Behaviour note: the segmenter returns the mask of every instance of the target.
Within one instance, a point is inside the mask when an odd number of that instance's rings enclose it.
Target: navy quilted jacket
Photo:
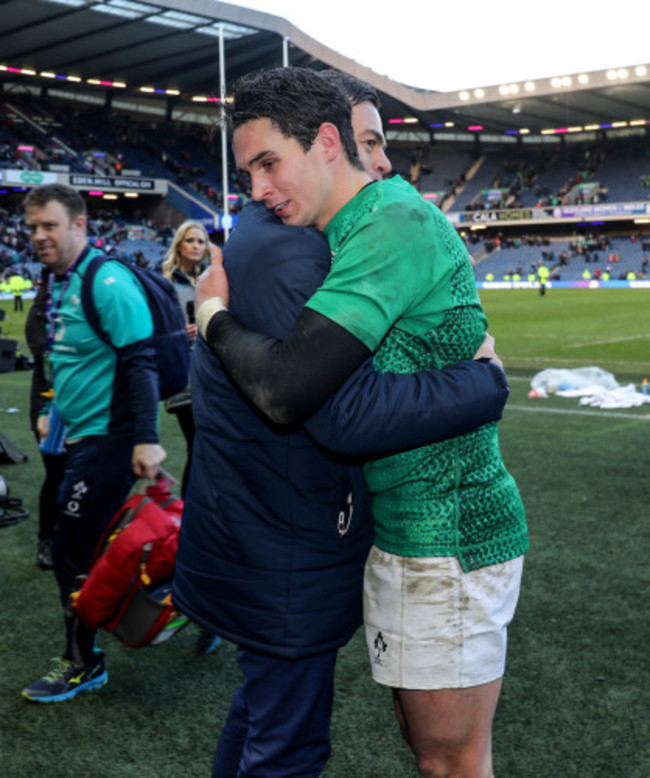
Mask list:
[[[360,469],[343,465],[317,446],[300,430],[287,431],[275,428],[244,400],[204,341],[199,339],[193,355],[192,381],[196,434],[191,477],[185,504],[174,588],[174,600],[189,617],[239,645],[292,659],[344,645],[360,624],[363,568],[372,537],[369,503]],[[224,252],[231,292],[230,308],[247,327],[281,338],[289,332],[300,311],[329,269],[330,255],[326,242],[316,231],[285,227],[263,206],[246,206]]]

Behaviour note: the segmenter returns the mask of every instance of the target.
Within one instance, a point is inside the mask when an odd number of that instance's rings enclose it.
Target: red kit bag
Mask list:
[[[131,496],[112,520],[98,545],[92,567],[80,590],[72,595],[74,612],[84,624],[111,632],[127,647],[136,648],[162,643],[188,623],[188,619],[176,609],[171,601],[171,583],[174,572],[183,505],[183,501],[170,493],[167,479],[158,479],[155,484],[139,490]]]

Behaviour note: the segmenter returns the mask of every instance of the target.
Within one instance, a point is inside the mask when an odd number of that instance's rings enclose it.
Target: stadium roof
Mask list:
[[[570,74],[554,85],[548,78],[527,84],[494,85],[462,94],[419,90],[398,83],[376,73],[326,47],[281,17],[211,0],[0,0],[0,67],[0,82],[18,83],[23,76],[44,87],[52,85],[46,79],[78,77],[83,89],[107,89],[107,84],[88,85],[88,79],[127,85],[112,89],[130,92],[148,88],[165,95],[170,90],[180,91],[179,101],[193,95],[219,95],[218,25],[223,25],[226,83],[231,83],[242,74],[283,64],[283,48],[286,43],[290,64],[318,67],[334,67],[371,82],[381,93],[385,119],[410,119],[419,129],[453,123],[458,129],[482,128],[485,133],[503,134],[524,128],[535,134],[550,129],[572,130],[605,126],[615,122],[650,121],[650,68],[635,70]],[[34,71],[34,75],[18,73],[13,69]],[[578,74],[589,80],[579,84]]]

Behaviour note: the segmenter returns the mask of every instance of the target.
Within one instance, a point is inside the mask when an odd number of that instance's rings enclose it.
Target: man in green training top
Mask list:
[[[25,220],[38,258],[46,272],[45,321],[46,361],[50,365],[56,408],[67,429],[65,471],[58,492],[52,547],[53,568],[58,584],[65,625],[65,648],[50,672],[21,691],[29,701],[44,703],[68,701],[82,692],[98,689],[108,681],[103,652],[95,648],[96,630],[83,624],[70,608],[70,595],[79,588],[79,577],[89,574],[93,553],[107,525],[125,499],[136,477],[154,478],[166,454],[158,441],[158,392],[156,367],[151,339],[153,325],[144,290],[132,273],[118,262],[106,262],[93,280],[92,293],[102,326],[110,342],[101,339],[86,318],[81,301],[83,277],[97,251],[89,247],[86,232],[86,204],[78,192],[66,185],[48,184],[31,190],[24,200]],[[49,425],[46,414],[38,418],[38,435],[47,437]]]

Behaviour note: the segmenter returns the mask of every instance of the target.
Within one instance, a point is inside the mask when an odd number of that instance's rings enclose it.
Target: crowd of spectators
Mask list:
[[[133,119],[120,111],[103,108],[61,108],[56,101],[13,94],[0,99],[0,166],[43,169],[67,164],[72,171],[82,169],[92,173],[118,175],[134,171],[145,177],[164,177],[189,190],[220,209],[224,207],[218,163],[221,155],[220,136],[216,126]],[[490,181],[492,193],[502,193],[485,202],[479,197],[464,207],[469,211],[520,208],[522,194],[533,192],[537,206],[598,202],[607,193],[597,186],[582,187],[591,181],[608,156],[603,143],[575,147],[563,154],[564,169],[575,168],[563,185],[552,191],[543,183],[545,171],[558,162],[558,152],[545,149],[505,158],[499,173]],[[616,267],[619,253],[608,250],[608,237],[600,235],[581,236],[556,255],[548,237],[537,234],[518,235],[501,231],[483,237],[471,232],[467,239],[471,254],[483,240],[483,254],[522,246],[540,248],[539,261],[553,268],[556,275],[577,258],[589,265]],[[150,251],[139,251],[132,241],[134,224],[141,226],[136,236],[160,246],[160,257],[171,239],[172,227],[161,227],[142,217],[127,222],[115,211],[94,212],[88,223],[89,240],[110,255],[119,253],[144,266],[157,264]],[[32,274],[33,256],[20,214],[0,208],[0,271],[21,266],[27,278]],[[395,170],[417,188],[430,172],[430,158],[418,147],[403,160],[404,170]],[[231,164],[229,212],[237,214],[250,194],[249,183]],[[441,203],[453,197],[467,185],[467,170],[459,170],[457,176],[446,181]],[[650,252],[650,238],[639,237],[644,251]],[[650,175],[641,174],[640,178],[646,186],[650,185]],[[31,121],[17,120],[17,109]],[[638,274],[647,273],[647,267],[638,267]],[[30,151],[18,147],[32,144]],[[522,268],[511,269],[513,276]]]
[[[539,208],[572,205],[596,204],[607,200],[609,195],[607,187],[601,185],[597,179],[598,172],[608,160],[608,150],[605,144],[598,142],[591,144],[586,144],[570,150],[561,150],[552,154],[545,150],[520,158],[515,157],[506,159],[499,173],[487,184],[487,188],[476,195],[464,207],[465,211],[485,211],[515,209],[526,207]],[[553,169],[561,176],[561,184],[557,179],[553,185],[549,185],[548,180],[544,175]],[[640,174],[640,180],[646,188],[650,185],[650,175]]]
[[[502,231],[498,231],[495,233],[488,233],[483,239],[480,234],[475,232],[468,235],[468,239],[473,246],[482,241],[486,252],[487,253],[504,248],[518,248],[521,246],[535,246],[540,247],[550,245],[550,240],[547,236],[543,236],[539,234],[530,234],[518,235],[506,233]]]
[[[65,165],[73,172],[108,175],[123,175],[133,170],[143,177],[164,177],[179,185],[192,189],[219,209],[223,208],[220,165],[221,154],[219,136],[211,125],[187,125],[169,121],[134,120],[121,112],[102,108],[63,110],[55,102],[27,95],[13,94],[0,100],[0,164],[14,167],[44,170]],[[236,172],[230,175],[229,187],[235,194],[246,195],[246,184]],[[241,209],[245,198],[239,197],[229,202],[229,211],[236,213]],[[33,148],[27,153],[21,152],[18,147],[28,144]],[[29,120],[17,121],[18,111]]]
[[[8,270],[24,264],[31,257],[30,236],[23,223],[21,214],[5,208],[0,208],[0,273],[4,273]]]
[[[540,266],[548,267],[550,280],[629,280],[642,280],[647,278],[650,271],[650,237],[639,233],[609,235],[594,230],[567,238],[561,238],[530,234],[515,236],[499,232],[479,238],[477,233],[470,233],[466,239],[469,251],[480,256],[480,262],[497,258],[498,262],[487,261],[476,275],[482,280],[504,280],[508,281],[535,280]],[[522,250],[520,261],[516,256],[518,248]]]
[[[169,120],[136,120],[121,112],[104,108],[62,108],[57,102],[24,94],[13,94],[0,100],[0,163],[29,168],[46,169],[51,165],[66,165],[72,170],[117,175],[136,169],[143,177],[165,177],[181,186],[191,189],[218,209],[223,209],[220,164],[220,134],[216,125],[179,123]],[[523,155],[509,155],[498,172],[487,185],[490,197],[481,192],[463,207],[468,211],[487,211],[522,208],[522,196],[536,207],[599,203],[607,198],[607,189],[598,185],[594,178],[607,159],[607,147],[601,141],[568,149],[531,151]],[[403,170],[395,170],[417,188],[431,171],[424,150],[419,147],[411,151]],[[234,163],[230,168],[229,190],[239,196],[229,203],[229,210],[236,214],[250,194],[247,181],[238,175]],[[458,170],[456,175],[446,180],[437,202],[441,207],[456,196],[467,184],[468,170]],[[563,183],[549,186],[543,174],[558,164],[566,173]],[[14,105],[31,121],[15,124]],[[33,152],[20,152],[18,145],[33,144]],[[650,176],[642,171],[639,179],[648,187]]]
[[[509,158],[505,160],[502,171],[490,182],[489,191],[494,194],[491,199],[487,200],[480,194],[465,206],[465,211],[486,210],[497,210],[513,208],[521,208],[520,196],[524,191],[535,188],[541,196],[541,189],[536,183],[540,175],[551,163],[553,159],[544,151],[533,156],[525,158]],[[455,189],[465,183],[464,177],[456,182]],[[499,196],[495,196],[497,192],[501,192]]]
[[[18,142],[7,138],[2,138],[0,141],[0,165],[17,169],[24,169],[26,165],[21,153],[18,149]]]
[[[104,209],[95,211],[88,217],[87,228],[89,243],[100,249],[109,256],[119,256],[144,268],[157,268],[164,255],[173,235],[173,230],[170,225],[156,226],[150,218],[138,217],[126,220],[115,210]],[[5,279],[14,274],[18,274],[37,285],[39,274],[39,266],[30,243],[30,235],[24,224],[22,210],[0,207],[0,278]]]

